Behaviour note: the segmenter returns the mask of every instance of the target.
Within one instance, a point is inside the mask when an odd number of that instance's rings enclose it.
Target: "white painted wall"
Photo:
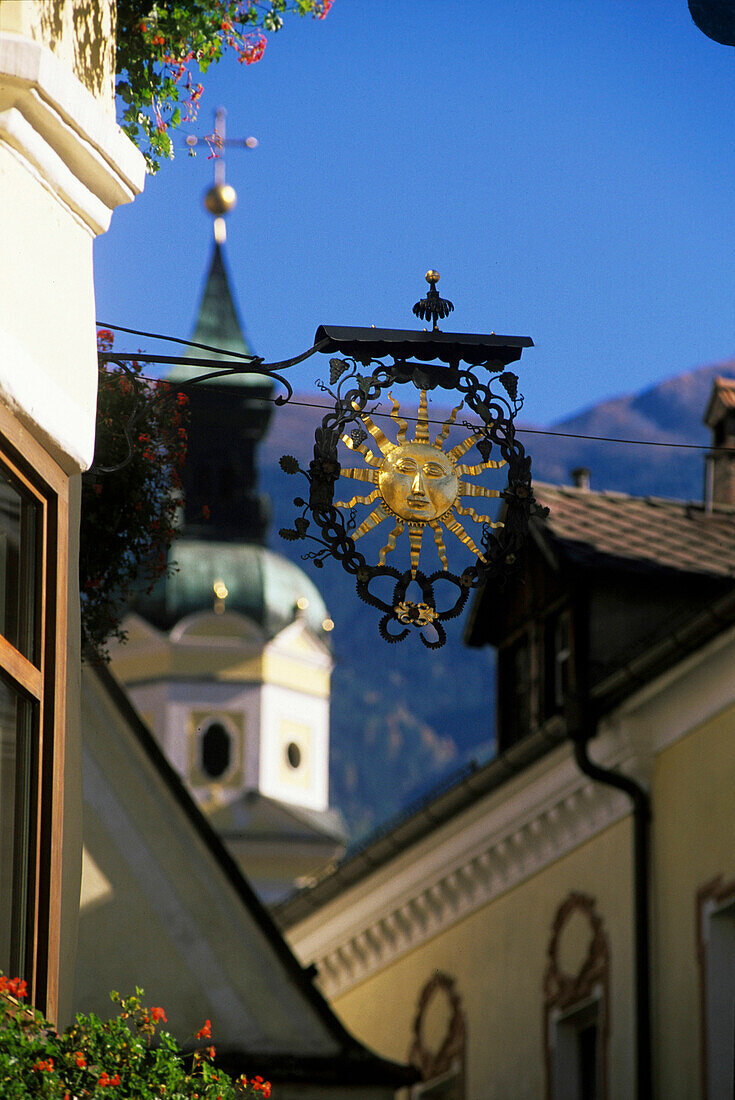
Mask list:
[[[261,762],[260,789],[266,795],[315,810],[324,810],[328,807],[329,737],[329,701],[276,685],[264,685],[262,691],[262,720],[260,738],[260,756]],[[301,758],[299,766],[295,768],[289,765],[286,754],[290,742],[298,746]]]

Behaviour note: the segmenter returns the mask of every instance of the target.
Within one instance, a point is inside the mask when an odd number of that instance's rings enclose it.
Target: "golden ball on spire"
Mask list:
[[[226,214],[233,209],[236,204],[237,198],[236,191],[231,185],[222,183],[223,184],[215,184],[206,194],[204,198],[204,203],[207,210],[212,214],[218,217]]]
[[[440,277],[439,273],[436,271],[431,269],[426,272],[425,279],[430,284],[435,284],[439,281]]]

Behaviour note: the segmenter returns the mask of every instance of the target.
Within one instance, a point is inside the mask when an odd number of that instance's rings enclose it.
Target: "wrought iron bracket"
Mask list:
[[[98,353],[98,364],[101,371],[114,364],[123,370],[134,389],[135,397],[130,416],[122,429],[128,451],[122,461],[112,466],[94,465],[89,472],[95,476],[115,473],[125,468],[133,460],[138,425],[152,407],[176,401],[178,393],[186,393],[200,384],[235,375],[255,375],[267,377],[280,384],[286,392],[275,397],[274,404],[281,407],[293,397],[293,388],[281,372],[292,367],[324,349],[328,340],[316,340],[311,348],[289,359],[267,364],[261,357],[241,356],[233,352],[227,352],[233,359],[232,365],[223,366],[223,360],[211,358],[111,351]],[[130,365],[134,362],[141,364],[200,367],[207,368],[206,372],[185,381],[168,382],[164,380],[154,381],[144,378]],[[222,352],[208,345],[192,343],[188,345],[205,351]]]

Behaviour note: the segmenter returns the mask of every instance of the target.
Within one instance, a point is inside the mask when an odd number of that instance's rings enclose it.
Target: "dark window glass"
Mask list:
[[[578,1066],[578,1073],[580,1086],[579,1095],[586,1100],[596,1100],[598,1094],[597,1085],[597,1052],[598,1030],[595,1022],[581,1028],[577,1034]]]
[[[38,583],[38,546],[39,506],[36,500],[19,488],[6,472],[0,469],[0,633],[30,661],[37,664],[36,595]]]
[[[231,741],[229,733],[221,723],[213,722],[206,727],[201,738],[201,766],[205,774],[211,778],[217,778],[224,774],[230,766],[231,754]]]
[[[598,1100],[601,1089],[601,1059],[600,1002],[594,1001],[558,1020],[555,1028],[556,1034],[553,1046],[552,1087],[551,1094],[555,1100]]]
[[[30,833],[32,758],[32,724],[35,706],[0,679],[0,899],[0,969],[7,974],[22,976],[25,966],[27,940],[28,880]]]
[[[568,696],[571,649],[570,626],[569,612],[565,611],[559,614],[551,616],[545,621],[544,636],[544,717],[563,712]]]

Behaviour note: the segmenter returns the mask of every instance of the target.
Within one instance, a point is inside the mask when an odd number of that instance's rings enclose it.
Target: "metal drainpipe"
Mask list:
[[[578,766],[583,773],[595,781],[621,790],[631,798],[633,805],[634,836],[633,843],[636,1019],[636,1068],[637,1100],[649,1100],[652,1096],[652,1067],[650,989],[649,909],[648,866],[651,807],[649,795],[637,782],[625,775],[600,766],[591,760],[587,752],[591,734],[574,739],[574,755]]]

